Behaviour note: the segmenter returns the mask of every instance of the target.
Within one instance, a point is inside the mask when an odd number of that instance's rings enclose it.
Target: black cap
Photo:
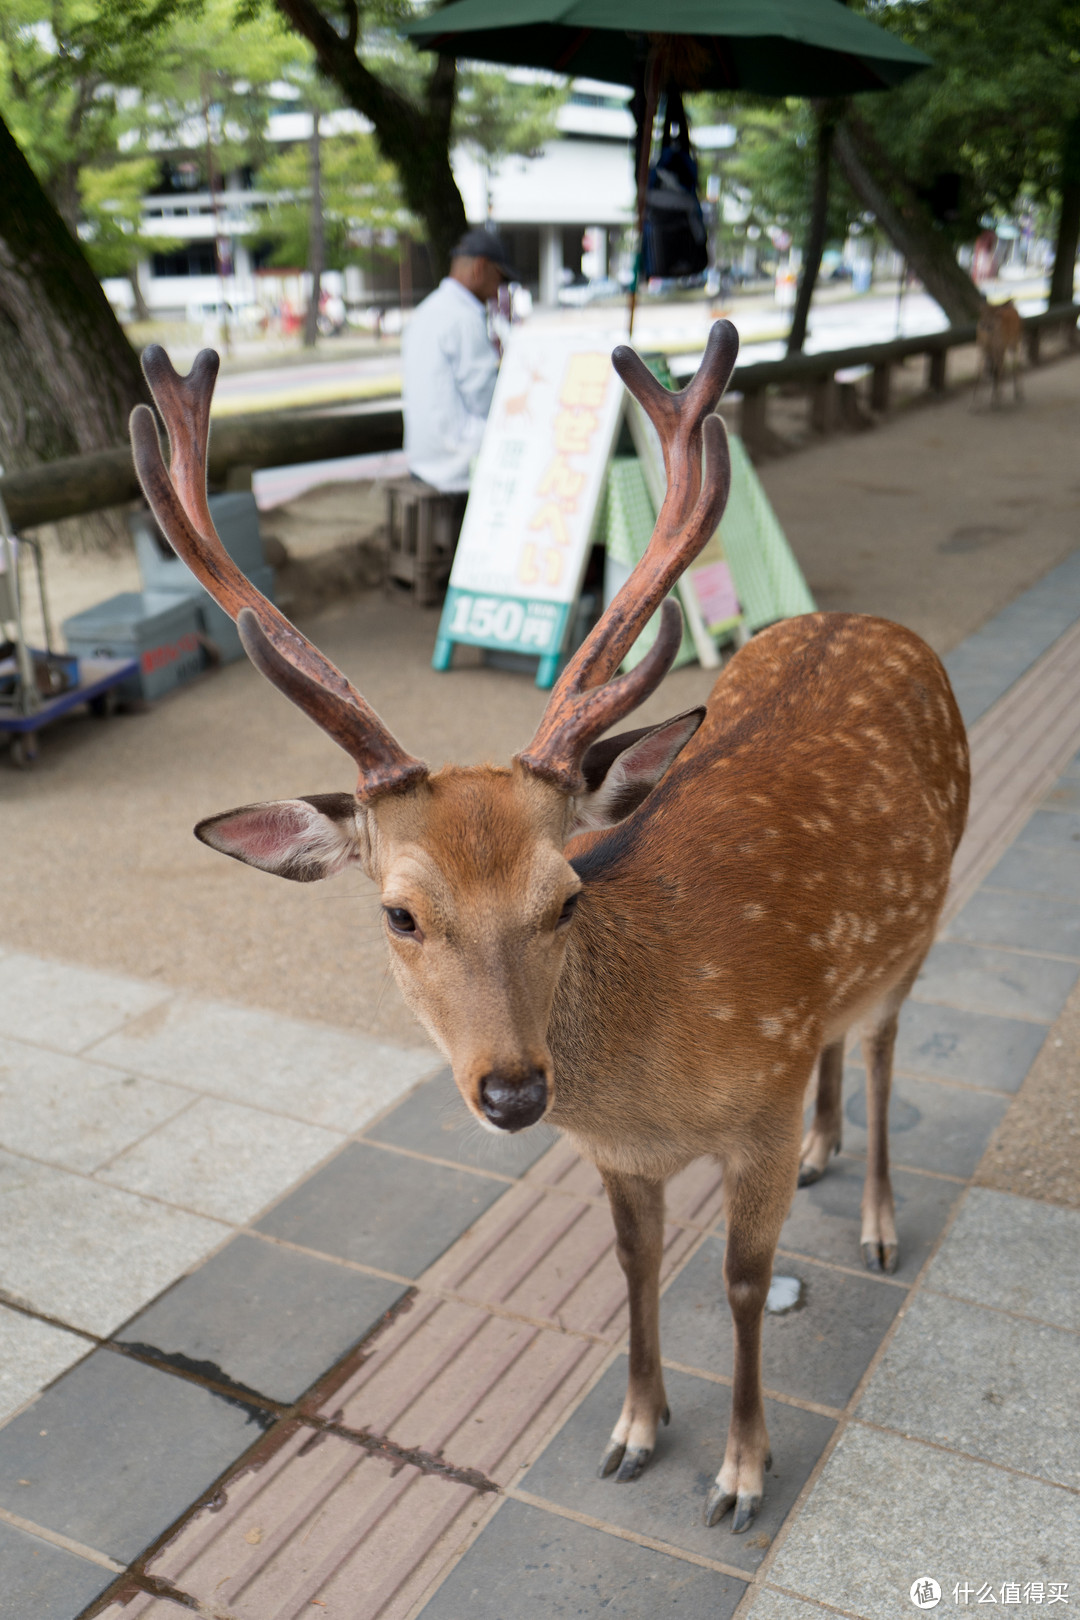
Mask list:
[[[520,277],[510,261],[506,247],[500,236],[493,230],[483,227],[476,227],[468,230],[454,247],[451,257],[478,257],[487,259],[497,266],[507,281],[520,282]]]

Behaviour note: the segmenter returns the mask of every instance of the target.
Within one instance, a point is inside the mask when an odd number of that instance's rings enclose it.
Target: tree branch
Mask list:
[[[357,54],[355,45],[336,31],[313,0],[275,0],[278,10],[314,48],[320,67],[347,95],[353,106],[371,121],[382,140],[384,131],[379,127],[395,117],[423,118],[423,111],[369,70]],[[357,10],[356,23],[359,30],[359,18]]]
[[[961,269],[947,243],[938,237],[928,223],[924,211],[901,177],[897,176],[863,121],[852,112],[837,127],[834,140],[835,155],[852,188],[867,209],[873,212],[892,241],[922,281],[928,293],[938,302],[952,325],[963,325],[977,319],[985,301],[969,276]]]

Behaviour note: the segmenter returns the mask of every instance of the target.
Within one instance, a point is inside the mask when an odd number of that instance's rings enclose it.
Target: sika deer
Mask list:
[[[990,388],[991,405],[997,404],[1005,372],[1006,359],[1011,356],[1011,372],[1015,402],[1021,399],[1019,380],[1019,359],[1022,331],[1021,316],[1011,300],[998,305],[984,305],[977,324],[976,337],[978,356],[977,370],[972,397],[972,409],[977,402],[981,380],[986,380]]]
[[[897,1245],[887,1154],[886,1117],[897,1012],[933,937],[968,802],[968,759],[964,730],[941,663],[910,631],[874,618],[818,613],[773,626],[740,651],[719,678],[708,704],[659,725],[596,741],[659,685],[680,641],[678,608],[665,601],[657,644],[630,674],[614,674],[639,631],[715,528],[729,485],[725,433],[713,410],[735,362],[735,328],[715,324],[699,374],[682,394],[667,393],[628,348],[615,350],[614,366],[654,421],[663,442],[669,488],[646,556],[562,675],[532,743],[508,766],[429,769],[404,751],[352,686],[243,578],[214,535],[205,500],[206,437],[216,357],[205,352],[181,381],[160,349],[147,351],[144,365],[173,442],[172,475],[165,472],[152,413],[139,406],[131,424],[140,479],[162,528],[186,562],[236,620],[252,661],[346,750],[360,768],[358,790],[240,808],[199,824],[202,841],[240,860],[302,882],[360,864],[380,887],[393,968],[406,998],[449,1060],[466,1105],[491,1131],[516,1132],[547,1116],[598,1166],[608,1192],[631,1306],[629,1389],[600,1470],[631,1481],[647,1462],[667,1407],[661,1365],[658,1294],[665,1180],[701,1154],[723,1163],[726,1206],[725,1282],[736,1329],[732,1413],[725,1458],[704,1507],[708,1524],[734,1506],[733,1531],[745,1531],[760,1504],[769,1449],[760,1382],[761,1322],[777,1238],[797,1184],[804,1089],[820,1054],[817,1115],[803,1148],[803,1180],[816,1179],[839,1144],[840,1067],[845,1032],[860,1022],[867,1029],[869,1151],[861,1236],[869,1267],[894,1269]]]

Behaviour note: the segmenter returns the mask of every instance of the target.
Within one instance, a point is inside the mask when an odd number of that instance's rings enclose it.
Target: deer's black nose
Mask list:
[[[479,1086],[479,1095],[481,1106],[487,1119],[500,1130],[516,1132],[534,1124],[542,1117],[547,1106],[548,1090],[547,1078],[543,1070],[534,1067],[517,1074],[493,1072],[482,1077]]]

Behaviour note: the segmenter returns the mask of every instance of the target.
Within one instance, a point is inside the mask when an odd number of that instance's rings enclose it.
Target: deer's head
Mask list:
[[[359,865],[379,887],[391,962],[404,996],[450,1061],[465,1102],[484,1125],[513,1132],[537,1122],[552,1105],[554,1076],[545,1032],[582,885],[565,851],[575,834],[612,826],[638,808],[698,727],[705,711],[696,708],[660,725],[597,740],[656,690],[680,646],[681,615],[667,593],[713,532],[726,499],[730,473],[723,425],[712,412],[734,365],[738,337],[729,322],[715,324],[699,374],[681,394],[665,391],[631,349],[616,349],[612,362],[661,433],[669,489],[645,557],[561,675],[534,739],[509,767],[448,767],[434,773],[404,750],[350,682],[241,574],[216,535],[206,500],[206,452],[217,355],[205,350],[183,379],[156,345],[143,355],[146,374],[171,440],[171,466],[165,470],[153,413],[142,405],[132,415],[132,437],[138,474],[157,521],[175,549],[214,598],[234,617],[251,661],[346,750],[359,769],[357,790],[254,805],[210,817],[195,829],[205,844],[246,863],[296,881],[314,881]],[[645,659],[621,677],[614,673],[644,625],[662,603],[661,630]]]

